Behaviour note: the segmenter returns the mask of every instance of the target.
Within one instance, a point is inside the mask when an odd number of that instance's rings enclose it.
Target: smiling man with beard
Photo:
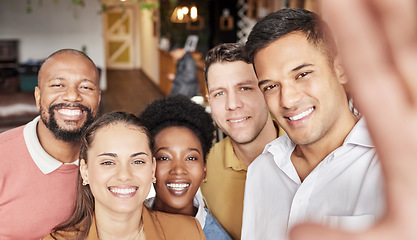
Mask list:
[[[39,72],[38,79],[38,85],[35,89],[35,99],[40,115],[26,125],[8,131],[0,134],[0,152],[2,156],[0,160],[0,216],[0,239],[39,239],[43,236],[47,235],[54,226],[68,218],[74,207],[74,198],[76,190],[76,180],[78,169],[78,158],[81,138],[85,130],[93,121],[96,116],[100,101],[99,76],[97,68],[92,60],[82,52],[71,49],[63,49],[54,53],[45,60]]]
[[[77,141],[82,137],[83,133],[89,125],[93,122],[93,118],[91,109],[83,105],[79,104],[72,105],[68,104],[57,104],[52,106],[48,108],[49,120],[43,115],[41,115],[41,120],[50,131],[54,134],[56,138],[66,142],[70,142]],[[78,108],[82,111],[87,113],[86,119],[81,127],[77,129],[71,130],[67,130],[64,128],[60,128],[60,127],[55,119],[55,113],[56,109],[63,109],[65,107],[70,107]],[[73,113],[69,111],[65,112],[66,111],[61,110],[61,113],[68,116],[73,114],[77,115],[77,112]],[[71,124],[71,122],[75,122],[75,120],[65,120],[66,124]],[[41,106],[41,111],[43,110]]]

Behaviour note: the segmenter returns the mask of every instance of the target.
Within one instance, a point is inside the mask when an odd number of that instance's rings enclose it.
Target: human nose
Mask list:
[[[184,162],[182,161],[174,161],[174,162],[170,171],[170,175],[171,174],[179,175],[186,174],[188,173]]]
[[[119,166],[117,174],[117,178],[122,181],[126,181],[131,179],[132,177],[131,169],[128,167],[130,166],[120,165]]]
[[[281,86],[280,103],[281,107],[286,108],[291,108],[301,100],[302,96],[302,95],[297,87],[293,84],[289,84]]]
[[[81,94],[76,86],[68,86],[65,90],[65,91],[62,97],[63,99],[63,100],[71,102],[78,102],[82,100]]]
[[[243,105],[243,104],[240,98],[237,93],[231,92],[230,91],[227,95],[227,101],[226,106],[227,110],[235,110],[242,107]]]

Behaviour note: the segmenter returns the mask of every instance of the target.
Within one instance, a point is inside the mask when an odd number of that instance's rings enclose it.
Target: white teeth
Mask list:
[[[190,184],[186,183],[169,183],[167,184],[166,185],[166,186],[175,190],[182,190],[188,187],[189,187]]]
[[[235,120],[229,120],[230,122],[235,123],[243,121],[249,118],[250,117],[246,117],[246,118]]]
[[[295,121],[303,118],[309,115],[314,109],[315,108],[312,108],[308,109],[308,110],[297,115],[292,117],[287,117],[291,120]]]
[[[57,111],[61,114],[70,116],[74,116],[81,115],[82,113],[82,111],[80,110],[76,110],[64,109],[60,109]]]
[[[110,188],[110,191],[116,194],[130,194],[136,191],[138,189],[134,188],[127,188],[129,189],[125,188],[122,189],[118,188]]]

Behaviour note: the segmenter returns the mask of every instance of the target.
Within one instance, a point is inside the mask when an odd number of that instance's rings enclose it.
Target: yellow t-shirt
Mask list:
[[[207,162],[206,166],[207,170],[207,183],[202,183],[200,187],[205,198],[209,209],[213,215],[230,235],[234,239],[240,239],[241,233],[243,207],[243,203],[245,184],[246,179],[247,167],[241,163],[234,153],[230,138],[227,137],[214,145],[207,158]]]

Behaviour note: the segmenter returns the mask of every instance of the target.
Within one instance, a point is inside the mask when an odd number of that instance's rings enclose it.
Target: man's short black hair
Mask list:
[[[304,34],[309,42],[311,43],[324,53],[328,58],[330,65],[333,66],[333,61],[336,54],[336,49],[335,44],[328,27],[318,15],[305,9],[285,8],[272,13],[261,19],[253,28],[246,43],[245,48],[251,62],[253,63],[255,55],[262,49],[268,46],[269,44],[282,37],[292,33],[299,33]]]
[[[207,75],[209,68],[213,63],[222,62],[230,62],[241,61],[245,62],[249,64],[251,63],[250,60],[246,54],[243,44],[235,43],[224,43],[218,45],[210,50],[207,54],[205,60],[205,67],[204,72],[205,74],[206,86],[208,86],[208,82]]]
[[[204,164],[206,161],[206,157],[211,148],[213,142],[215,129],[211,115],[205,111],[205,108],[193,102],[186,96],[180,94],[170,96],[156,100],[147,106],[145,110],[138,116],[149,130],[153,138],[162,130],[168,127],[172,127],[176,126],[181,127],[185,127],[191,130],[199,139],[202,147],[204,159]]]

